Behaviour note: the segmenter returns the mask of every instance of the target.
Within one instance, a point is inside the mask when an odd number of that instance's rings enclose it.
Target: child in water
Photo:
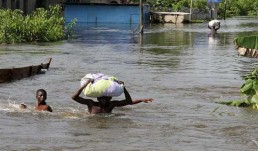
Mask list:
[[[36,95],[37,103],[35,106],[35,110],[42,111],[47,111],[52,112],[52,108],[48,105],[47,105],[46,101],[47,97],[47,92],[43,89],[39,89],[36,91]]]

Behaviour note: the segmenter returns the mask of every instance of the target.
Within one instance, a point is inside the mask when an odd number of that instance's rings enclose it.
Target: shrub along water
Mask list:
[[[50,6],[49,9],[37,8],[32,14],[28,15],[24,15],[24,13],[20,10],[0,9],[0,43],[10,43],[33,42],[45,42],[56,41],[64,39],[71,36],[67,35],[68,33],[70,35],[76,20],[73,20],[70,25],[65,26],[65,21],[61,14],[61,6],[57,5],[55,6]]]
[[[256,0],[222,0],[221,3],[218,3],[218,16],[219,14],[221,18],[225,15],[229,17],[232,16],[257,16],[258,14],[258,1]],[[151,10],[156,11],[184,11],[184,8],[190,8],[190,6],[191,0],[146,0],[147,3],[150,4]],[[204,11],[210,11],[210,7],[207,2],[207,0],[192,0],[192,5],[193,9],[196,9]],[[225,12],[225,8],[226,6],[226,10]]]
[[[241,100],[225,101],[227,102],[222,101],[217,103],[223,104],[240,107],[252,107],[256,109],[258,109],[258,68],[255,68],[252,72],[248,74],[243,76],[243,78],[245,81],[245,83],[241,86],[240,91],[240,92],[248,98]]]

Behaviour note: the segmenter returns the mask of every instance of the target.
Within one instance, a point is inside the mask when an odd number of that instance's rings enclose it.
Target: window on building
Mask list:
[[[7,0],[2,0],[2,6],[3,8],[7,8]]]
[[[11,8],[12,10],[16,9],[16,0],[11,0]]]
[[[20,3],[19,5],[20,1],[21,0],[16,0],[16,9],[20,9]]]

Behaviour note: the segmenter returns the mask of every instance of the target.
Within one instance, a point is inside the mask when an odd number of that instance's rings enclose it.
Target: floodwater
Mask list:
[[[38,75],[25,79],[0,85],[0,150],[89,150],[100,151],[104,150],[113,151],[148,151],[152,150],[175,151],[210,150],[214,151],[231,150],[239,150],[243,151],[258,150],[258,110],[239,108],[217,104],[216,101],[228,101],[243,98],[239,92],[239,88],[243,83],[241,76],[247,73],[257,66],[257,59],[243,57],[238,55],[233,42],[234,37],[254,34],[258,34],[258,18],[233,18],[223,21],[216,37],[208,37],[209,31],[207,23],[189,24],[153,24],[146,26],[142,38],[136,31],[136,25],[124,25],[78,24],[75,31],[76,37],[72,40],[53,43],[12,45],[0,46],[0,68],[18,67],[46,62],[49,57],[53,58],[49,71],[44,74]],[[112,114],[96,115],[88,115],[86,106],[73,102],[70,97],[80,87],[80,80],[85,74],[98,72],[113,75],[124,81],[127,88],[133,98],[142,98],[149,97],[154,98],[154,102],[148,104],[144,103],[114,109]],[[47,101],[53,109],[53,113],[40,112],[34,111],[35,99],[35,91],[40,88],[45,88],[48,93]],[[16,105],[23,102],[28,105],[28,110],[20,110]],[[122,96],[115,99],[125,98]]]

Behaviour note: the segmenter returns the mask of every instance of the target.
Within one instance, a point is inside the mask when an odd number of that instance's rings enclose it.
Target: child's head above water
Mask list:
[[[40,104],[40,102],[44,103],[47,98],[47,92],[43,89],[38,89],[36,92],[36,98]]]

